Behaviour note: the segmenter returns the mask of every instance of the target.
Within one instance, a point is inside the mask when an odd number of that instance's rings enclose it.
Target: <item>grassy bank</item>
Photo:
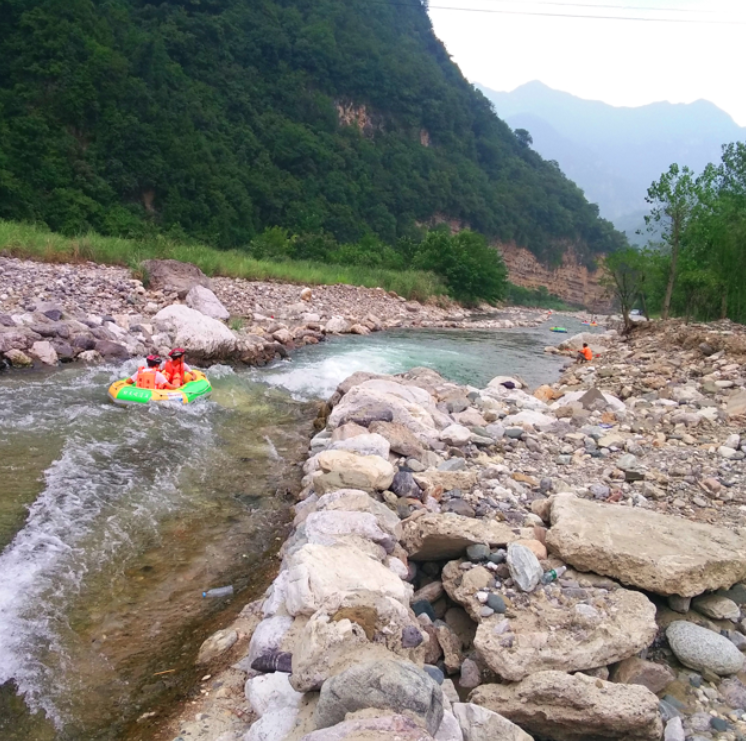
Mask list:
[[[446,294],[445,284],[432,273],[417,271],[397,271],[365,267],[291,261],[275,262],[256,260],[237,250],[224,251],[199,244],[178,243],[164,238],[156,238],[140,241],[103,236],[93,233],[73,238],[65,237],[36,226],[0,220],[0,250],[16,257],[52,263],[93,261],[97,263],[129,267],[136,274],[142,274],[140,264],[144,259],[169,258],[196,264],[207,276],[222,276],[267,281],[271,280],[308,285],[331,285],[340,283],[369,287],[380,287],[410,299],[423,301],[429,298]]]
[[[549,293],[546,288],[542,287],[538,289],[528,289],[509,282],[507,303],[510,305],[546,309],[554,311],[576,311],[585,307],[567,303],[557,296]]]

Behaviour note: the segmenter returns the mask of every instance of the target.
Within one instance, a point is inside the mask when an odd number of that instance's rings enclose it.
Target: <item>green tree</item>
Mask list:
[[[605,260],[603,270],[602,283],[619,304],[623,319],[625,334],[630,332],[632,324],[630,317],[630,313],[635,303],[641,295],[644,296],[645,284],[645,279],[649,261],[644,253],[630,247],[610,254]]]
[[[652,207],[649,215],[645,216],[645,221],[649,231],[659,233],[663,242],[670,251],[671,259],[667,285],[661,313],[664,320],[668,318],[677,274],[678,261],[687,228],[694,209],[698,202],[698,186],[692,171],[687,167],[679,168],[678,164],[672,164],[666,173],[648,189],[646,200]]]

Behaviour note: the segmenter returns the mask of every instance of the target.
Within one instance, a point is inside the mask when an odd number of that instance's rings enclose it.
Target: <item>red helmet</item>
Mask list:
[[[148,366],[160,366],[162,360],[159,356],[155,355],[149,355],[146,359]]]
[[[185,353],[185,349],[181,348],[175,348],[169,352],[169,357],[173,358],[177,358],[182,357]]]

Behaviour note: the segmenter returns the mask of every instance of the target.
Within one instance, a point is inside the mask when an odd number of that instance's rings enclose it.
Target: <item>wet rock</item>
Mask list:
[[[48,341],[38,341],[33,343],[29,351],[30,356],[37,359],[45,365],[56,366],[60,360],[52,344]]]
[[[712,631],[689,622],[681,621],[676,621],[667,626],[666,635],[671,649],[682,664],[698,671],[705,670],[721,675],[732,675],[741,671],[744,664],[744,656],[728,639]]]
[[[493,521],[476,520],[452,514],[439,514],[429,513],[405,524],[403,528],[402,544],[411,558],[417,561],[444,560],[457,558],[465,553],[467,547],[478,544],[485,544],[491,547],[504,546],[517,538],[509,526]]]
[[[464,741],[533,741],[532,737],[506,718],[486,708],[470,703],[454,703],[453,712],[457,719],[463,733]]]
[[[511,576],[519,588],[525,592],[531,592],[537,587],[543,575],[543,570],[537,558],[532,550],[523,545],[513,543],[508,547],[507,562]]]
[[[642,509],[598,504],[567,496],[558,496],[553,501],[551,511],[552,526],[547,535],[547,547],[568,563],[581,570],[610,576],[630,585],[663,595],[692,596],[731,585],[746,576],[746,552],[742,544],[742,538],[730,530],[670,517]]]
[[[389,661],[373,661],[360,663],[326,681],[321,688],[321,693],[314,715],[317,728],[328,728],[344,721],[348,713],[371,708],[406,714],[417,719],[431,735],[437,732],[443,717],[443,697],[441,688],[422,670],[409,662]]]
[[[218,631],[201,644],[199,651],[196,664],[200,665],[209,663],[230,649],[235,644],[238,639],[238,633],[234,630],[228,629]]]
[[[473,703],[492,709],[535,735],[561,741],[659,741],[663,732],[656,696],[645,687],[634,685],[617,685],[580,674],[570,675],[557,671],[548,671],[535,674],[516,684],[506,685],[481,685],[470,695]]]

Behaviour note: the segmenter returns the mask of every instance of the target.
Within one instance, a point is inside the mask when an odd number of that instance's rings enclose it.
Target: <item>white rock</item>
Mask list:
[[[36,341],[28,351],[29,355],[34,358],[47,365],[56,366],[58,363],[58,356],[53,346],[47,341]]]
[[[332,316],[326,324],[324,329],[326,333],[337,334],[347,333],[350,324],[341,316]]]
[[[440,440],[454,446],[459,447],[467,444],[471,437],[471,431],[467,428],[457,424],[452,424],[440,432]]]
[[[171,305],[161,310],[154,318],[154,324],[159,331],[172,333],[176,345],[186,348],[189,353],[204,358],[216,358],[227,357],[235,351],[237,344],[237,339],[231,330],[219,321],[209,317],[184,305]]]
[[[521,590],[525,592],[532,592],[539,584],[544,572],[535,554],[528,547],[515,543],[508,546],[507,559],[507,564],[509,568],[511,576]]]
[[[459,723],[463,734],[464,741],[533,741],[532,737],[512,722],[495,712],[483,707],[469,703],[454,703],[453,712]]]
[[[321,495],[334,490],[343,489],[358,489],[370,492],[375,491],[385,491],[391,484],[394,477],[394,468],[388,461],[376,455],[370,455],[364,456],[342,450],[326,450],[316,456],[318,463],[319,469],[314,480],[314,490]]]
[[[516,414],[507,417],[501,422],[505,426],[521,426],[525,424],[530,424],[537,428],[548,426],[556,422],[556,418],[534,410],[524,410]]]
[[[434,737],[434,741],[465,741],[463,733],[459,722],[453,712],[445,711],[439,728]]]
[[[388,553],[393,549],[395,542],[391,535],[380,528],[374,515],[366,512],[350,512],[342,510],[312,512],[306,519],[304,527],[308,542],[323,545],[333,545],[343,542],[344,536],[355,535],[381,545]]]
[[[333,450],[344,450],[366,456],[369,455],[376,455],[388,461],[390,446],[389,442],[382,436],[378,434],[367,434],[365,435],[359,435],[348,439],[332,442],[328,449]]]
[[[308,543],[288,558],[288,578],[286,598],[287,611],[292,615],[312,615],[329,598],[336,595],[368,590],[397,600],[407,606],[414,589],[405,583],[386,567],[354,548],[336,546],[328,547]]]
[[[299,706],[303,698],[303,693],[296,692],[291,685],[287,674],[280,672],[262,674],[248,679],[245,684],[245,695],[255,713],[260,717],[269,712],[286,709],[290,710]]]
[[[250,666],[255,659],[262,655],[279,648],[284,637],[292,625],[294,619],[289,616],[274,616],[261,621],[255,630],[250,641],[248,657],[248,665]]]
[[[211,318],[224,321],[230,318],[230,314],[217,297],[209,288],[197,284],[191,288],[187,294],[186,299],[187,306]]]
[[[732,459],[737,455],[737,450],[726,446],[720,446],[717,451],[718,455],[723,458],[728,459]]]
[[[299,711],[298,707],[286,707],[288,708],[277,709],[267,713],[252,725],[250,729],[243,737],[243,741],[284,741],[288,735],[295,727]]]

